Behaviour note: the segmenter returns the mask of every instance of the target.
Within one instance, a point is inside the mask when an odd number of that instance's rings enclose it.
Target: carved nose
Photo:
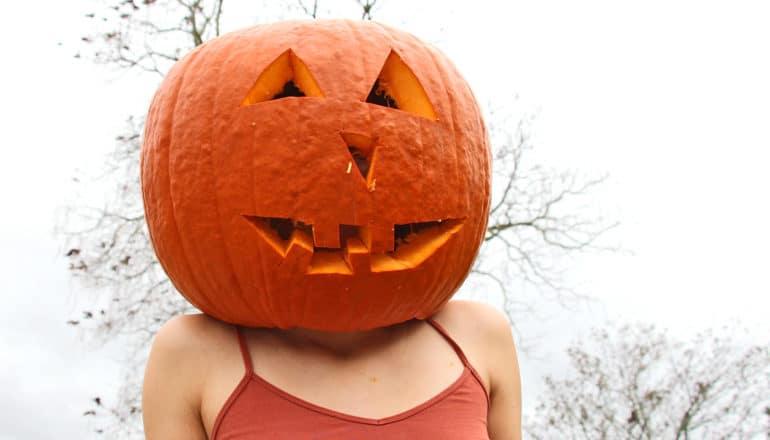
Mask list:
[[[347,146],[351,157],[347,170],[348,173],[357,171],[362,177],[367,184],[367,187],[371,187],[371,181],[374,179],[373,172],[376,153],[376,147],[374,141],[371,137],[359,133],[349,132],[341,132],[340,134]]]

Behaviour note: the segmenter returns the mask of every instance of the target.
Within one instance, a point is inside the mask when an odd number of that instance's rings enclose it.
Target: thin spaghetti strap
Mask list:
[[[426,321],[438,331],[452,347],[462,362],[469,370],[484,391],[484,392],[489,403],[489,393],[484,385],[484,383],[476,369],[471,365],[462,349],[443,327],[430,317]]]
[[[253,372],[253,368],[251,358],[245,338],[241,330],[240,326],[235,325],[235,328],[244,364],[246,370],[246,374],[249,374]]]
[[[428,318],[427,321],[430,324],[442,335],[453,348],[464,365],[471,367],[464,353],[460,347],[442,326],[436,322],[432,318]]]

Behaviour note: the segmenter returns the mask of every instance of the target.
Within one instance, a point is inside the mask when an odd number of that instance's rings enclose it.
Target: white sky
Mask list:
[[[442,48],[464,72],[482,103],[506,100],[518,93],[515,111],[536,111],[535,154],[543,165],[611,175],[594,201],[624,224],[615,235],[632,254],[610,254],[580,258],[569,277],[588,286],[599,302],[572,312],[554,310],[550,322],[526,324],[522,331],[543,336],[538,355],[521,358],[529,406],[541,371],[559,371],[559,353],[571,337],[608,318],[653,321],[684,337],[699,329],[737,319],[753,331],[755,340],[768,340],[770,325],[763,320],[770,304],[766,263],[770,246],[768,197],[770,152],[770,25],[770,7],[767,2],[655,1],[546,1],[455,2],[383,0],[378,19],[404,28]],[[90,1],[64,2],[13,2],[5,6],[6,22],[0,29],[0,40],[4,61],[0,76],[0,106],[5,157],[0,163],[0,196],[4,206],[0,222],[0,294],[5,301],[0,311],[0,424],[0,439],[88,438],[81,414],[96,391],[115,385],[117,366],[104,351],[90,351],[64,322],[81,308],[71,297],[78,288],[68,278],[60,244],[52,234],[55,210],[72,197],[70,178],[79,169],[96,170],[126,115],[141,109],[155,88],[72,58]]]

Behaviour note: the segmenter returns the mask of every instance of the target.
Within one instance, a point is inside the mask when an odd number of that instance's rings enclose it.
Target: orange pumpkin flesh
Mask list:
[[[142,157],[142,184],[148,226],[158,258],[177,289],[201,311],[225,321],[250,326],[302,327],[330,331],[364,330],[432,315],[452,296],[469,271],[485,231],[489,205],[490,154],[485,129],[471,90],[444,55],[410,35],[376,23],[345,21],[280,22],[228,34],[200,46],[173,67],[156,94],[148,114]]]

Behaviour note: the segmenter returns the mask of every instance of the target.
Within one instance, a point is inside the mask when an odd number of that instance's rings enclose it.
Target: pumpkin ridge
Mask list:
[[[174,96],[172,107],[171,115],[169,119],[169,132],[170,140],[167,148],[168,154],[168,159],[166,164],[168,168],[168,191],[171,202],[169,206],[171,217],[170,223],[174,225],[179,245],[185,251],[181,254],[187,267],[192,267],[189,254],[190,250],[182,238],[182,234],[177,220],[176,205],[174,201],[174,195],[172,183],[173,177],[171,170],[171,152],[173,144],[174,132],[176,128],[175,123],[178,107],[182,101],[179,98],[180,91],[184,89],[185,81],[191,68],[198,56],[205,48],[201,48],[190,54],[184,70],[182,74],[177,80],[177,91]],[[195,290],[202,293],[201,285],[201,281],[196,271],[191,271],[190,279]],[[208,306],[215,314],[219,312],[218,307],[209,301]],[[193,303],[196,307],[200,308],[199,306]]]
[[[476,109],[476,120],[480,123],[479,127],[481,130],[481,137],[476,141],[487,145],[487,148],[482,149],[486,152],[485,158],[481,159],[485,168],[484,173],[487,177],[484,185],[485,195],[483,199],[481,220],[478,224],[478,229],[475,236],[479,242],[483,242],[483,239],[489,218],[490,194],[491,188],[491,152],[488,146],[489,141],[486,127],[483,122],[480,109]],[[464,81],[457,81],[466,91],[464,98],[466,105],[475,105],[476,99],[469,84]],[[444,61],[449,64],[453,71],[456,71],[456,67],[448,60]],[[480,250],[480,247],[476,247],[474,254],[474,261]],[[463,278],[473,269],[471,264],[468,268]],[[473,161],[468,161],[469,165],[475,169],[473,166]],[[471,185],[471,180],[465,183]],[[461,287],[459,282],[456,288]],[[467,203],[471,204],[468,199]]]
[[[191,171],[193,176],[193,181],[199,182],[208,179],[214,180],[214,176],[207,172],[213,167],[210,156],[212,133],[208,132],[200,132],[200,137],[196,137],[196,142],[187,144],[186,149],[190,150],[190,155],[195,155],[194,161],[195,165]],[[182,240],[183,245],[188,244],[192,250],[191,254],[196,260],[197,264],[205,264],[205,259],[206,252],[215,252],[210,249],[211,241],[205,244],[200,240]],[[200,271],[199,280],[203,280],[208,290],[213,292],[227,289],[226,295],[232,295],[228,286],[222,285],[222,280],[218,280],[214,274],[208,271]],[[204,60],[199,62],[191,62],[187,70],[195,73],[201,70],[209,71],[220,68],[215,64]],[[205,93],[196,99],[200,101],[195,107],[202,108],[211,108],[212,94]],[[214,205],[216,224],[220,225],[220,217],[214,196],[207,200],[203,200],[203,203]],[[257,312],[241,294],[240,296],[244,309],[248,309],[252,313]],[[188,75],[181,79],[181,88],[198,88],[188,84]],[[207,53],[211,48],[207,46],[201,48],[201,52]],[[202,115],[207,126],[211,126],[205,118],[205,111]],[[192,78],[197,79],[199,75],[195,74]],[[178,114],[179,109],[175,109],[174,114]],[[214,68],[209,66],[214,64]]]
[[[454,159],[454,173],[457,184],[463,181],[460,175],[460,169],[458,165],[458,149],[461,143],[458,141],[459,129],[457,121],[457,116],[455,106],[456,102],[453,94],[447,91],[456,89],[447,87],[455,85],[447,79],[444,69],[445,66],[437,59],[433,50],[429,49],[426,51],[433,62],[434,67],[437,71],[443,85],[442,89],[444,90],[450,105],[450,109],[449,116],[451,119],[453,138],[452,156]],[[456,185],[457,190],[465,195],[465,207],[470,207],[468,191],[464,188],[458,188]],[[445,285],[450,281],[450,277],[442,277],[442,288],[436,291],[443,290]],[[454,293],[466,276],[463,276],[460,280],[459,284],[450,288]],[[472,262],[466,270],[466,274],[472,266]],[[452,257],[449,255],[445,255],[445,260]],[[437,298],[426,298],[426,302],[431,299],[435,300]],[[460,249],[458,253],[462,253],[465,249]],[[441,267],[448,267],[444,263]]]
[[[267,295],[256,292],[256,296],[267,297],[267,309],[270,315],[275,322],[275,326],[282,328],[290,327],[290,323],[285,320],[286,315],[291,316],[291,313],[287,309],[291,308],[292,304],[282,304],[278,302],[282,299],[283,292],[276,288],[276,282],[270,277],[271,269],[269,265],[268,257],[263,249],[255,247],[256,252],[257,270],[252,272],[258,273],[261,280],[260,287]],[[250,191],[251,207],[258,206],[258,171],[252,167],[248,167],[248,178]],[[258,157],[260,150],[263,147],[252,131],[248,145],[251,151],[251,157]],[[291,148],[290,141],[285,140],[282,148]],[[288,52],[292,49],[290,48],[280,53]],[[297,32],[293,28],[292,33]],[[274,273],[276,268],[272,268]]]
[[[222,213],[222,203],[219,192],[216,188],[220,179],[214,167],[215,162],[214,151],[222,146],[214,143],[214,123],[208,123],[209,147],[206,151],[208,160],[210,164],[209,172],[213,185],[212,203],[216,206],[217,230],[221,239],[221,254],[225,257],[221,260],[231,269],[230,284],[234,285],[233,292],[222,293],[223,295],[236,296],[244,306],[237,308],[239,315],[250,316],[247,320],[230,318],[226,319],[227,313],[219,318],[229,321],[237,321],[241,323],[257,322],[266,319],[265,314],[258,312],[266,310],[264,302],[264,295],[256,295],[248,296],[242,279],[233,262],[233,252],[230,246],[230,240],[226,239],[225,224],[225,218]],[[209,121],[216,121],[216,112],[222,105],[221,88],[216,88],[209,100],[208,108],[210,117]],[[218,57],[211,63],[217,65],[216,71],[218,76],[218,83],[229,81],[233,78],[222,78],[223,69],[218,66],[230,66],[234,55],[231,51],[227,50],[228,55],[222,60]],[[220,40],[213,40],[204,46],[208,46],[217,43],[230,49],[232,43]],[[252,297],[256,297],[263,307],[253,302]],[[203,69],[204,72],[215,69]],[[263,274],[262,283],[266,281]],[[244,313],[245,309],[249,313]]]
[[[263,314],[268,316],[267,320],[272,316],[280,316],[280,313],[276,313],[276,307],[273,301],[274,296],[262,294],[248,295],[249,289],[244,288],[245,281],[238,270],[235,270],[236,266],[233,260],[233,251],[230,240],[223,240],[223,245],[228,264],[233,268],[233,277],[238,287],[238,294],[246,303],[251,298],[257,298],[260,303]],[[258,270],[252,271],[253,276],[259,276],[259,280],[253,279],[266,289],[270,288],[267,282],[267,270],[264,266],[264,262],[260,254],[256,259],[259,263]],[[238,102],[223,102],[222,91],[225,89],[217,88],[214,103],[211,107],[212,112],[217,112],[220,108],[231,106],[235,108],[240,107]],[[230,50],[232,46],[238,47],[238,42],[230,40],[227,55],[222,62],[223,66],[236,64],[236,57],[244,55],[238,50]],[[262,317],[258,314],[240,323],[247,325],[256,322],[261,322]],[[249,30],[256,34],[264,34],[272,25],[258,27]],[[215,198],[220,219],[223,219],[221,211],[221,201],[217,193]],[[256,154],[257,145],[252,135],[250,143],[252,154]],[[220,220],[219,227],[222,238],[226,236],[224,223]],[[249,166],[249,183],[254,181],[254,169]],[[252,201],[256,200],[253,184],[250,184]],[[212,169],[215,183],[220,180],[216,170]],[[232,79],[220,76],[219,81],[224,84]],[[216,120],[216,116],[212,114],[212,120]],[[244,86],[247,92],[250,86]],[[260,72],[256,71],[257,77]],[[215,128],[212,123],[211,129]],[[212,155],[212,164],[214,163]]]
[[[212,198],[215,206],[218,220],[217,226],[220,237],[221,237],[222,251],[225,257],[225,262],[231,270],[232,278],[237,289],[237,296],[252,309],[253,308],[247,296],[240,276],[233,261],[232,249],[230,248],[229,241],[225,238],[226,234],[224,230],[224,218],[222,214],[222,204],[219,193],[216,189],[218,186],[218,176],[214,168],[215,161],[213,156],[215,147],[213,140],[215,136],[214,129],[215,125],[213,123],[208,125],[209,137],[212,141],[208,155],[211,165],[210,172],[214,186]],[[215,112],[221,107],[221,89],[217,88],[211,100],[211,104],[209,108],[210,120],[215,122],[216,118]],[[261,306],[256,308],[260,310],[269,310],[268,315],[273,313],[272,309],[269,304],[265,303],[265,295],[252,295],[260,302]],[[231,64],[233,56],[239,52],[235,51],[229,53],[227,57],[222,61],[221,66],[227,66]],[[224,69],[220,68],[218,71],[218,83],[226,82],[229,78],[223,78]],[[260,270],[263,286],[265,282],[264,272]],[[257,321],[263,319],[262,313],[257,313]]]
[[[171,144],[173,137],[174,118],[175,114],[173,110],[176,106],[182,87],[182,80],[187,73],[187,68],[189,64],[196,56],[199,51],[195,51],[187,57],[185,62],[180,69],[179,77],[174,78],[172,95],[164,99],[163,106],[172,107],[164,126],[160,128],[161,133],[167,133],[169,140],[165,148],[158,144],[154,145],[156,149],[166,150],[156,158],[156,163],[165,160],[165,172],[163,176],[168,198],[172,199],[171,178]],[[199,298],[199,294],[191,298],[188,289],[184,287],[186,283],[194,292],[201,292],[194,277],[192,267],[186,255],[177,221],[173,203],[168,203],[166,208],[171,216],[166,223],[172,227],[172,233],[175,243],[182,251],[182,257],[178,264],[182,266],[183,272],[188,274],[182,282],[178,277],[170,278],[175,287],[177,283],[182,284],[177,290],[184,296],[197,308],[201,309],[201,304],[213,310],[218,310],[215,306],[205,298]]]
[[[359,50],[356,59],[360,61],[357,64],[356,68],[360,69],[363,73],[364,78],[367,78],[370,75],[369,70],[369,63],[366,62],[363,51]],[[359,47],[362,46],[362,40],[358,31],[352,22],[348,20],[343,20],[353,37]],[[366,96],[363,96],[362,102],[366,100]],[[368,86],[362,86],[363,89]]]

